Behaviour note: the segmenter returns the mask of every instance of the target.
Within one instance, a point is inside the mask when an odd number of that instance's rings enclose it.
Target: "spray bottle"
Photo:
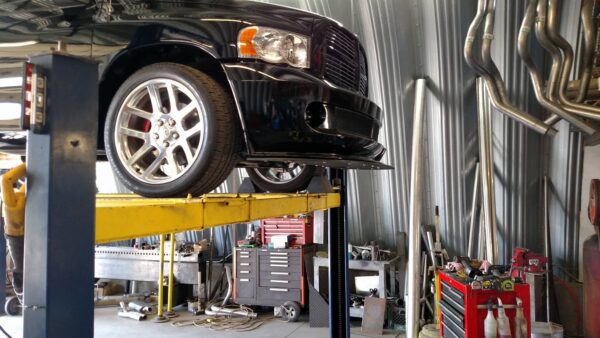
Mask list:
[[[488,302],[487,306],[488,312],[484,322],[484,330],[485,338],[497,338],[497,323],[493,313],[493,303],[492,299],[489,299]]]
[[[500,298],[497,298],[498,302],[498,319],[497,317],[498,328],[499,338],[511,338],[511,333],[509,320],[505,313],[502,302]]]
[[[516,299],[516,304],[515,327],[515,338],[526,338],[527,336],[527,321],[524,315],[523,310],[523,304],[521,299],[517,298]]]

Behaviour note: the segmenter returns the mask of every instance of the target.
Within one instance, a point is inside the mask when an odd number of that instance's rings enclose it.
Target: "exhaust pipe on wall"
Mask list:
[[[494,14],[495,8],[495,0],[479,0],[478,5],[477,12],[468,30],[464,50],[464,56],[467,63],[478,75],[482,76],[486,83],[492,104],[503,113],[522,124],[542,134],[547,134],[552,135],[556,134],[556,130],[550,126],[545,124],[540,120],[523,112],[509,102],[504,83],[496,66],[491,57],[491,41],[493,37]],[[480,62],[474,54],[473,46],[477,36],[477,32],[483,20],[484,15],[486,19],[481,51],[482,62]]]
[[[595,129],[583,121],[569,113],[560,106],[549,100],[544,94],[543,81],[541,74],[537,68],[528,50],[529,33],[536,15],[536,5],[538,13],[536,27],[536,33],[540,30],[538,26],[545,18],[547,6],[546,0],[530,0],[526,10],[518,36],[518,53],[528,70],[534,89],[535,96],[541,105],[550,112],[563,118],[587,134],[593,134]],[[552,53],[553,60],[551,73],[558,74],[560,67],[561,60],[560,51],[553,46],[556,53]],[[548,85],[548,96],[553,97],[558,84],[551,80]],[[548,44],[545,48],[550,47]]]
[[[560,54],[561,50],[564,56],[559,82],[555,97],[565,110],[583,117],[596,120],[600,120],[600,108],[593,106],[579,103],[569,100],[566,93],[573,64],[574,54],[573,50],[569,42],[560,35],[558,27],[558,17],[559,0],[548,0],[547,21],[536,24],[536,34],[541,45],[552,53],[556,53]],[[555,82],[559,74],[551,74],[551,81]],[[556,50],[551,47],[546,47],[552,45],[560,50]]]
[[[581,11],[581,17],[583,32],[583,42],[584,40],[583,56],[581,62],[583,66],[582,70],[580,86],[578,95],[575,101],[579,103],[583,102],[586,98],[589,85],[592,77],[593,61],[596,38],[596,28],[593,21],[593,12],[595,0],[583,0]]]

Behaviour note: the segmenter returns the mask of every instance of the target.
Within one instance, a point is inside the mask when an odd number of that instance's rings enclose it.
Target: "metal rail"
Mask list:
[[[134,195],[97,195],[96,202],[96,236],[95,240],[97,244],[161,234],[173,233],[191,230],[197,230],[230,224],[243,223],[261,219],[328,209],[340,206],[340,195],[336,193],[322,193],[320,194],[208,194],[198,198],[181,198],[161,199],[145,198]]]

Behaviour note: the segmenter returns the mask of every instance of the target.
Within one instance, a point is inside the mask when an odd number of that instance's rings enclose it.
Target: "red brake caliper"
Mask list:
[[[151,122],[149,120],[145,120],[143,123],[143,128],[142,128],[144,132],[148,132],[151,128]]]

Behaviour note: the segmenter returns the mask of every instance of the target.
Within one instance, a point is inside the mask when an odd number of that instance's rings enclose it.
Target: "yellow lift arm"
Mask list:
[[[338,207],[340,203],[340,196],[336,193],[323,193],[319,194],[208,194],[198,198],[159,198],[155,199],[139,197],[135,195],[97,195],[96,202],[96,244],[148,236],[192,230],[200,230],[212,227],[230,224],[244,223],[267,218],[308,212]]]

